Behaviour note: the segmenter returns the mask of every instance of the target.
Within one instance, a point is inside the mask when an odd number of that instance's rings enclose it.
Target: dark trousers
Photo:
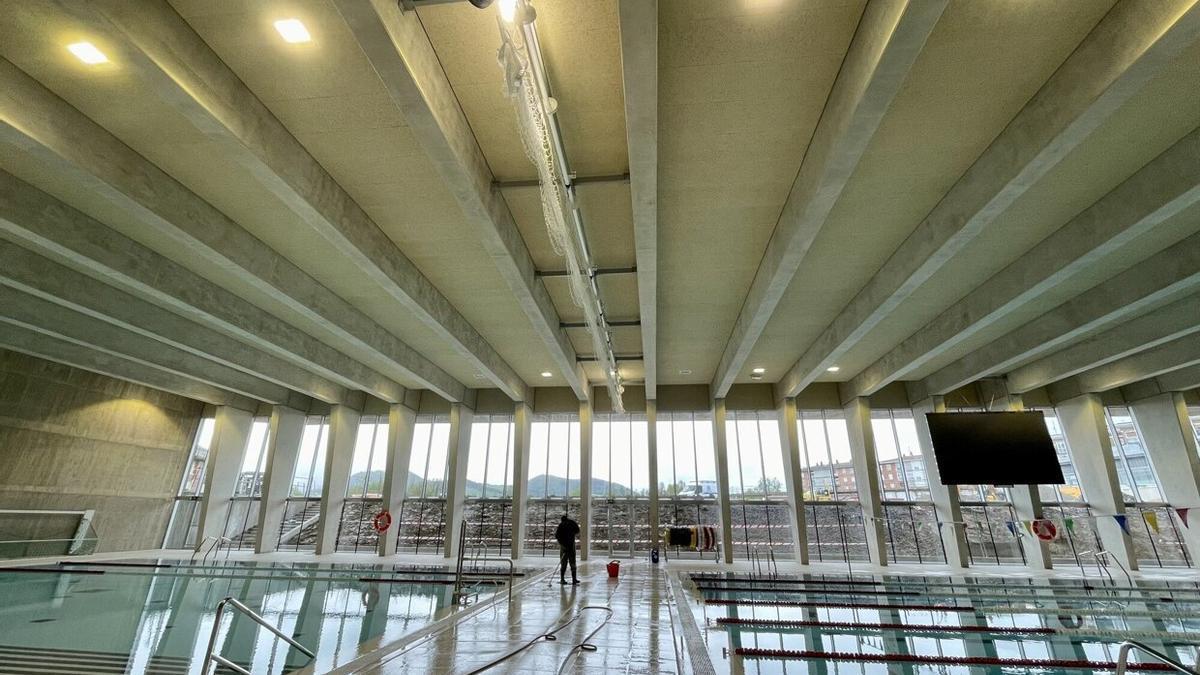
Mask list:
[[[577,579],[577,574],[576,551],[574,541],[570,544],[560,544],[560,579],[565,580],[566,569],[569,564],[573,580]]]

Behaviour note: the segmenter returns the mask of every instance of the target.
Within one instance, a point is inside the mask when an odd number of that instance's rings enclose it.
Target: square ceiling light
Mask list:
[[[286,42],[294,44],[299,43],[305,43],[311,41],[311,36],[308,30],[300,19],[291,18],[278,20],[274,22],[274,26],[279,33]]]

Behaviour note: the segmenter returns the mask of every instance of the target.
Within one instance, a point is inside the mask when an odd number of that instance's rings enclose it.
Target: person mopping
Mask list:
[[[579,525],[564,513],[555,533],[555,537],[560,546],[560,584],[566,585],[565,575],[568,562],[572,575],[572,584],[576,585],[580,583],[577,576],[577,571],[575,539],[580,533]]]

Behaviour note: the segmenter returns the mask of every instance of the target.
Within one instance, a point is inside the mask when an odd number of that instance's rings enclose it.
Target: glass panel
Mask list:
[[[501,498],[511,495],[511,475],[513,440],[514,429],[511,416],[491,415],[477,416],[472,425],[467,472],[466,494],[470,497]]]
[[[1122,406],[1114,406],[1105,409],[1114,460],[1125,503],[1162,502],[1163,498],[1156,476],[1146,454],[1144,444],[1128,409]]]
[[[206,464],[213,438],[215,427],[215,418],[208,417],[201,420],[183,475],[178,496],[198,496],[203,494]]]
[[[717,492],[712,417],[706,413],[677,412],[659,414],[657,422],[658,477],[660,488],[660,525],[663,529],[678,528],[711,527],[720,535],[720,510],[716,500]],[[664,543],[667,556],[712,559],[716,554],[715,549],[706,551],[684,546],[671,546]],[[639,524],[635,526],[634,536],[640,541],[643,529]],[[635,504],[635,519],[640,518],[640,504]]]
[[[1038,486],[1041,497],[1044,501],[1075,502],[1086,502],[1085,497],[1072,461],[1066,438],[1055,410],[1051,408],[1043,408],[1044,419],[1049,433],[1056,450],[1056,454],[1062,470],[1065,483],[1057,486],[1051,485]]]
[[[840,411],[804,411],[797,423],[798,429],[800,460],[806,501],[856,501],[858,496],[850,453],[847,427]]]
[[[347,498],[381,497],[386,469],[387,451],[388,423],[381,418],[372,416],[364,416],[359,422],[346,494]]]
[[[177,496],[163,544],[163,548],[192,548],[196,543],[200,498],[203,494],[207,460],[209,455],[215,429],[215,418],[205,417],[200,420],[187,461],[184,466]]]

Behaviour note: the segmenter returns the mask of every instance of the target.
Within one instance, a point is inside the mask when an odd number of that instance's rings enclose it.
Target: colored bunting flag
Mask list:
[[[1130,534],[1128,527],[1127,520],[1127,516],[1123,515],[1114,515],[1112,516],[1117,523],[1125,534]]]
[[[1176,511],[1185,528],[1189,527],[1188,526],[1188,516],[1189,508],[1177,508]]]
[[[1018,535],[1018,531],[1017,531],[1015,521],[1006,521],[1006,525],[1008,529],[1013,535],[1014,537]]]
[[[1030,536],[1034,536],[1033,525],[1033,521],[1022,521],[1022,524]]]
[[[1143,516],[1145,520],[1148,525],[1156,534],[1159,533],[1159,528],[1157,516],[1154,512],[1144,512]]]
[[[1065,518],[1065,526],[1069,531],[1073,532],[1075,527],[1075,520],[1072,518]]]

